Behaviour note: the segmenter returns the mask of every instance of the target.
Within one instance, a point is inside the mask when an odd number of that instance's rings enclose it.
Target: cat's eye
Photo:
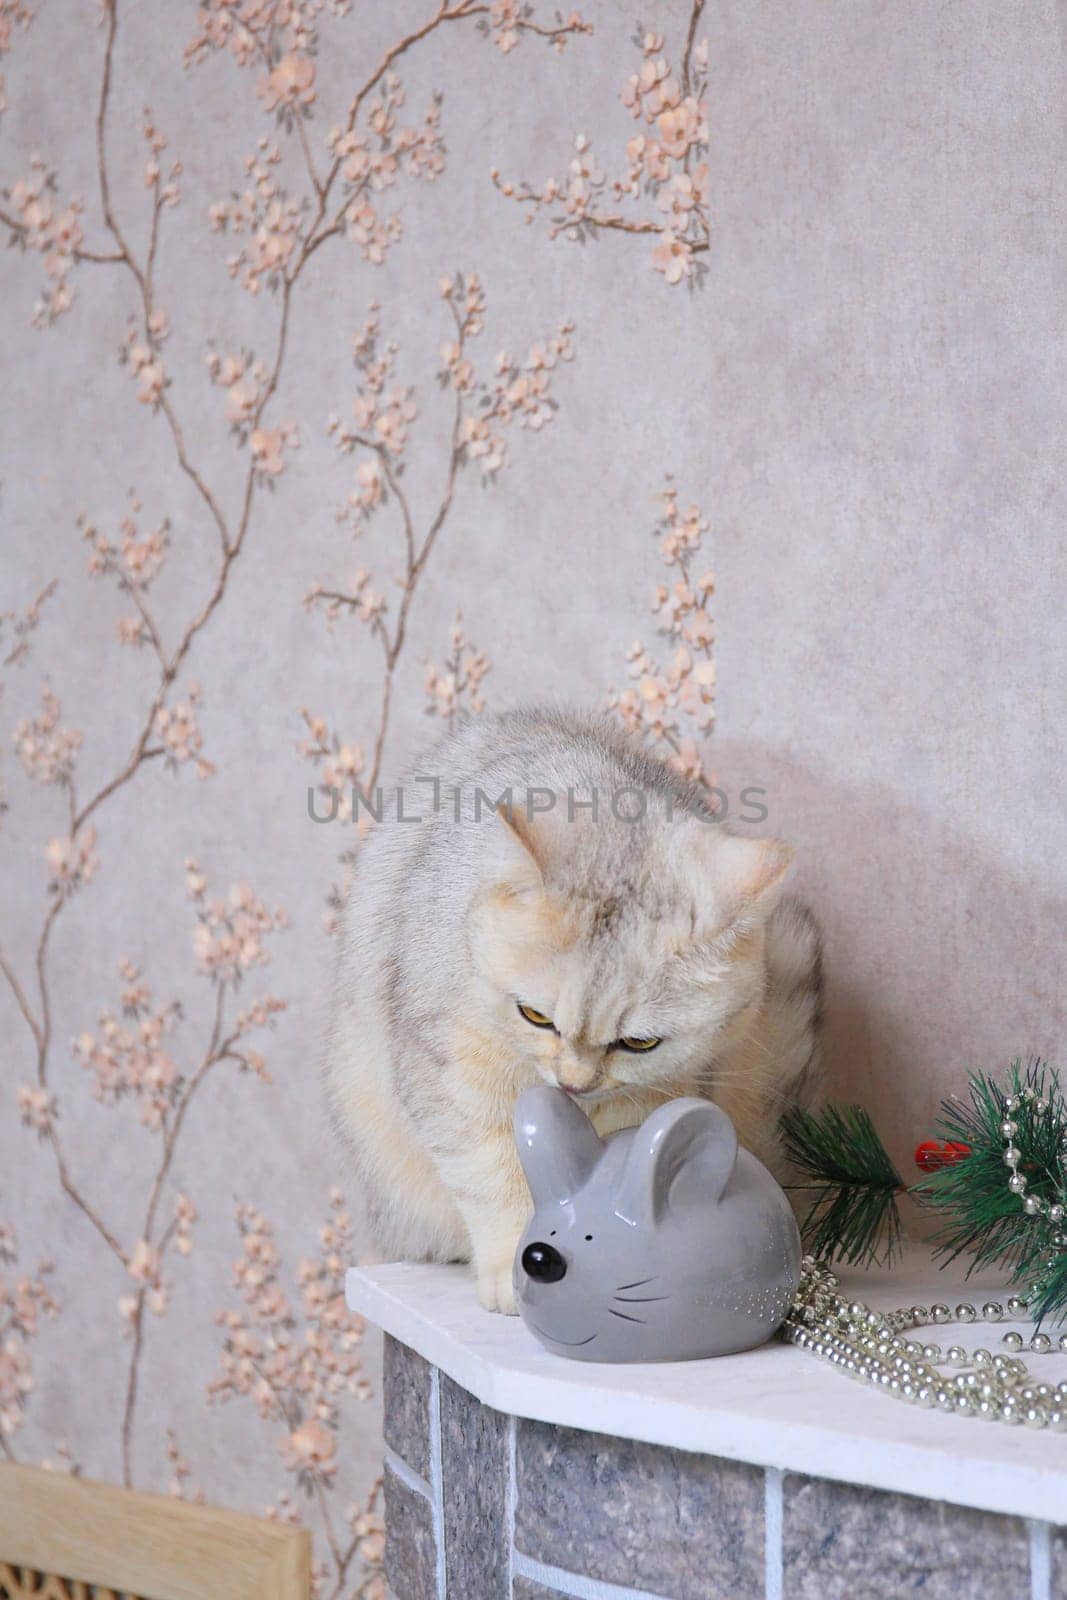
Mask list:
[[[554,1027],[552,1020],[534,1008],[519,1002],[518,1009],[525,1020],[536,1027],[550,1029]]]
[[[633,1053],[646,1053],[655,1049],[662,1043],[662,1039],[658,1037],[645,1038],[629,1036],[618,1039],[613,1047]]]

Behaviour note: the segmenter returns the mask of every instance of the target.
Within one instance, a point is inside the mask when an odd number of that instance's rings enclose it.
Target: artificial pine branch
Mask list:
[[[781,1125],[785,1151],[792,1164],[807,1181],[790,1184],[786,1188],[815,1191],[801,1227],[807,1249],[823,1261],[841,1260],[851,1265],[890,1264],[899,1249],[901,1229],[896,1197],[904,1186],[866,1111],[857,1105],[829,1106],[817,1113],[791,1107],[782,1118]]]
[[[969,1255],[968,1273],[993,1265],[1006,1267],[1023,1290],[1035,1320],[1067,1320],[1067,1109],[1057,1072],[1037,1057],[1026,1063],[1013,1061],[1005,1084],[985,1074],[971,1074],[968,1101],[954,1097],[943,1102],[937,1131],[952,1152],[951,1161],[908,1191],[941,1215],[942,1225],[935,1243],[944,1263]],[[831,1106],[816,1114],[792,1109],[781,1123],[786,1153],[804,1180],[786,1186],[815,1193],[801,1227],[808,1248],[825,1261],[842,1260],[850,1264],[889,1264],[900,1245],[900,1224],[895,1197],[904,1187],[866,1112],[856,1106]],[[1008,1184],[1014,1169],[1027,1181],[1024,1193],[1014,1193]],[[1010,1168],[1004,1160],[1009,1142],[1017,1153]],[[1015,1125],[1009,1139],[1002,1129],[1006,1120]],[[1009,1097],[1016,1103],[1010,1114],[1005,1107]]]
[[[997,1263],[1010,1269],[1014,1282],[1026,1287],[1031,1310],[1038,1320],[1067,1316],[1067,1251],[1055,1241],[1063,1236],[1063,1224],[1051,1224],[1046,1217],[1026,1215],[1023,1198],[1008,1188],[1010,1173],[1003,1158],[1007,1141],[1000,1127],[1006,1116],[1005,1099],[1014,1095],[1019,1103],[1009,1118],[1017,1125],[1012,1141],[1021,1154],[1018,1170],[1027,1180],[1026,1193],[1050,1204],[1062,1203],[1067,1181],[1063,1140],[1067,1134],[1067,1114],[1057,1072],[1037,1057],[1024,1064],[1017,1058],[1010,1066],[1006,1087],[984,1073],[971,1075],[969,1102],[954,1097],[943,1102],[938,1132],[948,1139],[970,1146],[970,1154],[916,1185],[913,1192],[944,1219],[935,1243],[945,1263],[969,1254],[968,1273]]]

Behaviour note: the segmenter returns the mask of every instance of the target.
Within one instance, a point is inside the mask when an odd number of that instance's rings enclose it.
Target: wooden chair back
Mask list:
[[[310,1600],[310,1534],[304,1530],[247,1515],[12,1464],[0,1464],[0,1600],[203,1600]]]

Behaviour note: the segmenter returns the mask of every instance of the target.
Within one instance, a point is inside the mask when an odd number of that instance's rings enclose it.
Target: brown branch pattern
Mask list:
[[[494,167],[492,179],[501,195],[526,209],[528,223],[544,212],[549,218],[549,236],[583,244],[607,232],[654,238],[650,262],[669,284],[699,285],[710,243],[708,200],[707,44],[696,40],[706,0],[693,0],[676,75],[664,53],[664,35],[650,31],[642,37],[640,65],[621,88],[620,101],[640,129],[626,141],[626,172],[609,182],[598,164],[588,137],[576,135],[567,175],[540,186],[505,178]],[[650,200],[655,208],[651,216],[645,210]]]

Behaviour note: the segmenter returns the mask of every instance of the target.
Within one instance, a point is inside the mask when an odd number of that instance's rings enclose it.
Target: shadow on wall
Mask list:
[[[1045,1054],[1055,1062],[1067,1015],[1060,979],[1067,898],[1036,875],[1015,873],[949,824],[909,804],[889,785],[850,787],[783,751],[756,742],[724,739],[716,744],[717,767],[731,793],[751,783],[767,788],[768,828],[790,840],[797,850],[796,886],[818,913],[825,939],[827,1093],[834,1098],[859,1100],[867,1107],[906,1181],[912,1179],[914,1145],[929,1133],[941,1100],[934,1071],[963,1095],[969,1070],[996,1070],[1017,1054]],[[902,1078],[911,1084],[902,1125],[895,1085]]]

